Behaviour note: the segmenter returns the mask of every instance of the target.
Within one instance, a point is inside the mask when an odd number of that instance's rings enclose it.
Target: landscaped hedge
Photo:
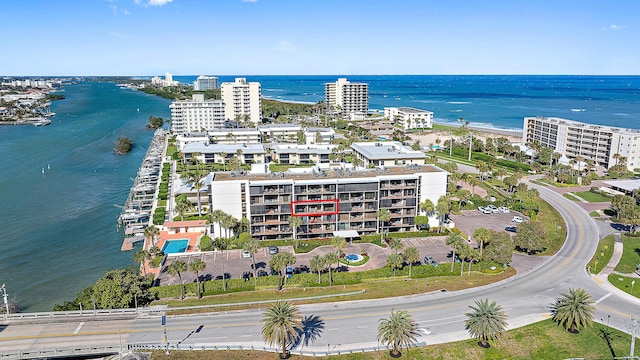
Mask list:
[[[164,207],[157,207],[153,215],[153,224],[156,225],[161,225],[165,222],[166,208]]]

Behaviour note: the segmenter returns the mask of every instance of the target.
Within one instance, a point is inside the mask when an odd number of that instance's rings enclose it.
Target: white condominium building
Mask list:
[[[351,83],[345,78],[339,78],[335,83],[325,83],[325,100],[328,105],[344,113],[368,113],[368,83]]]
[[[192,100],[179,100],[174,102],[170,105],[172,117],[172,131],[175,133],[181,133],[200,132],[224,127],[225,115],[224,103],[220,100],[205,100],[204,94],[193,94]]]
[[[563,155],[570,159],[581,157],[587,160],[593,160],[597,164],[607,168],[621,163],[620,158],[624,158],[624,162],[629,170],[640,168],[640,129],[629,129],[590,124],[556,117],[537,117],[524,117],[523,143],[528,144],[537,141],[542,147],[551,147],[554,151]]]
[[[298,239],[329,239],[335,236],[355,237],[383,231],[395,232],[415,230],[414,217],[420,213],[419,204],[427,199],[434,203],[446,193],[448,172],[426,164],[361,170],[308,168],[306,173],[289,172],[260,174],[240,172],[214,172],[209,191],[211,211],[220,209],[238,219],[245,217],[250,220],[250,234],[258,240],[293,238],[293,230],[289,223],[289,217],[300,217],[303,223],[295,230]],[[376,211],[382,208],[389,209],[391,219],[384,223],[378,220]],[[212,226],[213,237],[220,236],[218,226]]]
[[[233,121],[239,120],[247,122],[254,126],[260,123],[261,119],[261,85],[257,82],[247,82],[245,78],[236,78],[234,82],[225,82],[221,84],[221,94],[222,100],[225,104],[225,119]]]
[[[400,126],[405,130],[423,128],[432,128],[433,112],[409,107],[386,107],[384,110],[384,116],[387,118],[393,123]]]
[[[218,78],[216,77],[204,76],[200,75],[193,83],[194,89],[196,91],[203,91],[217,89],[218,87]]]
[[[362,160],[365,167],[376,166],[415,165],[423,165],[426,158],[425,152],[414,150],[397,142],[354,142],[351,146],[354,151],[354,156]]]

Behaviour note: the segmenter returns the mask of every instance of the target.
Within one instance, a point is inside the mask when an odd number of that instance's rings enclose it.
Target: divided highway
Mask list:
[[[628,317],[640,317],[640,303],[613,294],[599,284],[586,272],[585,267],[595,250],[599,239],[598,227],[583,209],[549,189],[530,184],[539,190],[542,197],[556,208],[566,220],[568,238],[562,249],[545,263],[530,271],[488,286],[454,292],[436,292],[414,296],[375,300],[306,305],[300,306],[303,316],[320,316],[322,323],[315,323],[318,334],[312,336],[308,344],[301,343],[296,350],[324,352],[377,346],[376,337],[378,320],[388,316],[392,308],[411,312],[422,328],[419,341],[429,344],[439,343],[469,338],[464,328],[465,314],[478,298],[488,298],[503,306],[509,317],[510,327],[517,327],[539,321],[549,316],[550,306],[556,297],[570,287],[585,288],[597,302],[596,320],[608,321],[610,326],[623,330]],[[87,319],[63,322],[54,321],[41,324],[14,324],[0,328],[0,353],[77,346],[115,345],[120,344],[163,345],[164,332],[159,316],[143,315],[131,320],[99,320]],[[258,322],[262,315],[260,310],[241,311],[185,316],[172,316],[167,319],[167,339],[170,345],[180,344],[181,349],[206,345],[236,345],[264,347]]]

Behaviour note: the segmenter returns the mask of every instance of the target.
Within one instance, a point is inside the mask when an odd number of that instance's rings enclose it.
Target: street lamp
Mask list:
[[[4,282],[0,288],[3,292],[3,297],[6,311],[5,316],[5,318],[8,318],[9,313],[8,296],[6,290],[6,289]]]

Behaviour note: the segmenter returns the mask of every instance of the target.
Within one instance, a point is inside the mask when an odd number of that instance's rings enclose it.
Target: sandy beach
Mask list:
[[[489,128],[469,127],[472,130],[475,137],[484,141],[488,138],[494,138],[503,137],[514,143],[522,143],[522,132],[493,129]],[[418,140],[421,146],[428,146],[437,144],[436,139],[440,139],[440,145],[450,138],[451,134],[449,130],[435,130],[427,133],[419,133],[409,134],[411,141]],[[455,126],[450,124],[445,124],[448,126]]]

